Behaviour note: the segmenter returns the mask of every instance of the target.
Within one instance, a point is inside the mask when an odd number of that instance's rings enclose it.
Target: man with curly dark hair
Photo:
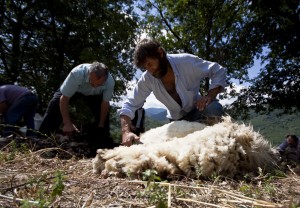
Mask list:
[[[136,45],[134,53],[134,65],[144,71],[134,89],[133,96],[128,97],[120,110],[120,116],[122,132],[122,144],[127,146],[131,145],[133,141],[138,141],[139,137],[130,130],[131,121],[134,117],[136,110],[143,106],[144,102],[152,92],[157,99],[166,106],[168,115],[167,116],[170,121],[179,120],[184,120],[202,122],[211,125],[219,121],[221,117],[224,113],[223,108],[216,98],[219,93],[222,92],[226,84],[226,69],[217,63],[204,60],[194,55],[185,53],[175,54],[167,54],[161,45],[155,40],[151,38],[144,38]],[[211,79],[207,95],[200,95],[200,83],[207,78]]]

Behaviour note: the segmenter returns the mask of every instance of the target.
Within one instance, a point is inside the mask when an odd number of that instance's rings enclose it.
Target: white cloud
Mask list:
[[[229,105],[234,102],[237,98],[229,98],[227,99],[219,100],[220,104],[224,106],[225,105]]]

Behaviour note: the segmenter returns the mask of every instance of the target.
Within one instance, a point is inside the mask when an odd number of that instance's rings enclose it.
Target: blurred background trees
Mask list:
[[[226,107],[231,116],[247,118],[251,109],[257,112],[268,113],[276,109],[281,109],[283,113],[299,112],[300,106],[300,79],[299,60],[300,36],[299,31],[300,25],[299,0],[276,0],[272,1],[264,0],[182,0],[178,1],[164,0],[147,0],[139,3],[139,7],[144,13],[143,23],[146,32],[160,41],[168,52],[185,52],[195,54],[202,58],[220,63],[228,69],[228,83],[231,90],[222,97],[235,96],[237,100]],[[253,78],[249,78],[249,73],[255,59],[261,60],[261,67],[257,75]],[[233,88],[235,84],[246,84],[250,87],[237,91]]]
[[[0,38],[0,73],[2,82],[17,83],[25,86],[32,87],[38,92],[40,103],[39,111],[43,113],[54,91],[56,91],[71,69],[79,64],[97,61],[103,62],[108,66],[116,80],[116,85],[115,100],[124,92],[127,82],[132,79],[135,73],[135,69],[131,66],[131,53],[137,33],[137,29],[138,19],[133,10],[133,1],[129,0],[108,1],[106,0],[97,1],[81,0],[56,0],[50,1],[26,0],[6,0],[1,1]]]
[[[31,87],[37,91],[40,101],[39,111],[43,113],[52,94],[60,85],[72,68],[79,64],[97,60],[108,65],[116,81],[116,89],[114,95],[115,102],[123,95],[128,84],[135,75],[136,70],[132,65],[132,54],[135,43],[143,32],[159,40],[168,53],[188,52],[208,60],[217,62],[224,66],[228,69],[228,85],[231,90],[223,94],[221,100],[236,95],[237,101],[225,107],[232,116],[242,116],[246,118],[250,109],[259,112],[267,113],[275,109],[281,109],[283,113],[298,112],[300,107],[299,96],[300,92],[299,46],[299,10],[300,6],[298,0],[258,0],[254,1],[246,0],[181,0],[177,1],[165,0],[118,0],[114,1],[68,0],[39,1],[35,0],[2,0],[0,7],[0,81],[18,84]],[[255,59],[261,60],[261,67],[256,77],[249,77],[249,73]],[[233,87],[238,84],[247,85],[242,91],[238,91]],[[202,88],[204,93],[208,82]]]

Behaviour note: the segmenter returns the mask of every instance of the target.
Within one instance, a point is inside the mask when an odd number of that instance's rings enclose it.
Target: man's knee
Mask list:
[[[222,117],[224,115],[224,111],[222,106],[218,101],[214,101],[210,103],[205,109],[203,113],[206,115],[204,116],[211,117]]]

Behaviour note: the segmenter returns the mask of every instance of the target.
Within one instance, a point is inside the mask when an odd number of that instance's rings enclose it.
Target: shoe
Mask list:
[[[12,133],[11,135],[3,137],[0,137],[0,142],[9,142],[13,140],[14,139],[14,135]]]

